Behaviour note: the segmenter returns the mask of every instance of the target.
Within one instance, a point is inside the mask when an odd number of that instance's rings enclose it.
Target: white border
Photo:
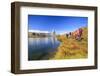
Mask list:
[[[20,12],[20,20],[21,18],[20,29],[21,33],[20,34],[20,45],[21,43],[20,48],[20,68],[21,70],[30,69],[36,69],[51,68],[69,67],[82,66],[94,65],[94,11],[82,10],[65,9],[61,9],[53,8],[54,9],[48,8],[32,7],[21,7]],[[28,14],[44,15],[56,15],[60,16],[58,15],[63,16],[73,16],[88,17],[88,58],[86,59],[77,59],[61,60],[51,60],[35,61],[28,61],[28,33],[27,35],[28,31]]]

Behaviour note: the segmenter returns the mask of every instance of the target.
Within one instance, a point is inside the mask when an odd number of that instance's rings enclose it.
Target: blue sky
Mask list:
[[[29,30],[36,30],[45,31],[52,32],[54,29],[56,32],[56,34],[58,34],[70,32],[82,27],[87,27],[88,25],[88,18],[86,17],[82,17],[68,16],[57,16],[43,15],[28,15],[28,26]]]

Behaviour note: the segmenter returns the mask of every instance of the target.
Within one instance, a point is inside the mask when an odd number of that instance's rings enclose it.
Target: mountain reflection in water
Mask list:
[[[41,38],[28,38],[28,60],[48,60],[50,58],[50,54],[53,54],[56,50],[60,43],[55,37],[45,37]]]

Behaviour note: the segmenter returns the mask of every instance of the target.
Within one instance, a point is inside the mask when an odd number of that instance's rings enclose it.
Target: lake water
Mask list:
[[[50,56],[51,55],[55,52],[60,43],[55,37],[45,37],[43,38],[28,38],[28,60],[48,60]]]

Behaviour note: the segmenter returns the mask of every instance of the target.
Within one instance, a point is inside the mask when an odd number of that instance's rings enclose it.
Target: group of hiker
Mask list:
[[[73,32],[70,32],[66,34],[66,37],[69,38],[73,38],[77,40],[81,40],[82,38],[83,31],[82,28],[79,28],[79,29]]]

